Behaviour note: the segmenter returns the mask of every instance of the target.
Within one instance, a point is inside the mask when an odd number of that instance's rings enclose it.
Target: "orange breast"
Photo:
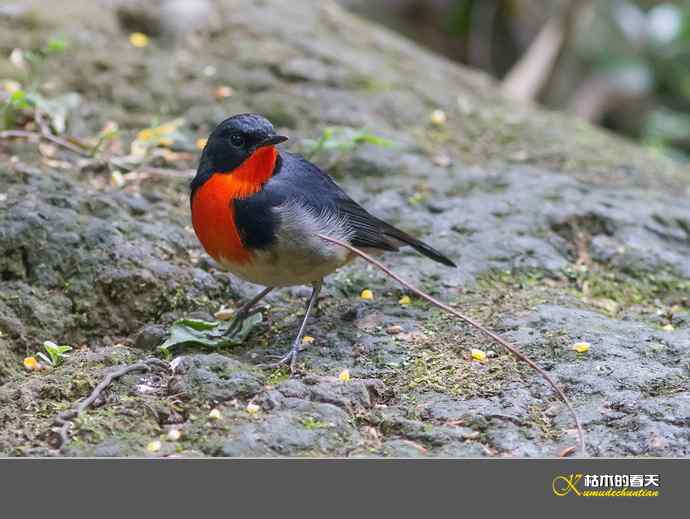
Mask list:
[[[241,165],[232,172],[216,172],[195,193],[192,200],[192,221],[195,232],[207,253],[217,261],[225,260],[242,264],[251,260],[253,253],[243,245],[235,223],[233,201],[239,198],[246,198],[258,192],[273,173],[277,156],[277,150],[273,146],[260,148]]]

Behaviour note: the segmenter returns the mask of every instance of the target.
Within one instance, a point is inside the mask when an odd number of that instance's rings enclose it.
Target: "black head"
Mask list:
[[[211,133],[202,154],[197,174],[191,185],[193,191],[197,188],[215,172],[230,172],[239,166],[253,154],[255,150],[263,146],[274,145],[286,141],[287,137],[277,135],[271,123],[265,118],[256,114],[238,114],[224,120]]]

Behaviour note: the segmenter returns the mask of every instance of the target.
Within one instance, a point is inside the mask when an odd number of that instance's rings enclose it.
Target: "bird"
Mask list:
[[[373,215],[352,199],[326,172],[300,155],[275,148],[289,138],[277,133],[269,120],[259,114],[243,113],[225,119],[213,129],[202,151],[196,174],[190,185],[191,218],[194,231],[205,251],[224,269],[243,280],[266,287],[237,310],[227,333],[233,336],[240,330],[245,319],[263,309],[255,306],[275,288],[310,284],[312,288],[300,326],[290,349],[275,365],[287,365],[294,372],[306,326],[321,291],[324,278],[356,258],[350,250],[320,238],[319,234],[332,237],[368,252],[396,251],[402,246],[409,245],[424,256],[449,267],[457,267],[453,261],[437,250]]]

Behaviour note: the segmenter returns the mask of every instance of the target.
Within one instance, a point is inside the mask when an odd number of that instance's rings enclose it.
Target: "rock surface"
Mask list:
[[[20,75],[5,58],[14,47],[37,48],[52,34],[70,34],[69,52],[44,64],[53,95],[77,92],[82,106],[69,117],[69,132],[82,138],[95,135],[107,121],[115,121],[128,139],[155,119],[183,118],[189,148],[224,116],[249,110],[263,113],[292,138],[287,147],[298,151],[327,126],[364,128],[395,143],[388,149],[368,143],[349,152],[317,155],[352,195],[375,213],[425,239],[454,258],[461,267],[450,271],[406,250],[384,258],[394,269],[512,340],[545,367],[571,397],[587,431],[592,456],[689,456],[690,436],[690,175],[667,161],[566,117],[506,103],[488,79],[430,54],[391,33],[352,16],[330,2],[231,1],[198,2],[198,12],[184,14],[194,23],[178,23],[185,2],[161,1],[142,9],[127,1],[111,2],[109,8],[72,1],[0,15],[0,78]],[[397,303],[404,294],[378,271],[357,262],[330,278],[318,314],[307,330],[315,339],[302,354],[296,378],[258,367],[286,351],[302,310],[305,291],[298,287],[273,294],[267,318],[242,346],[215,351],[182,350],[171,374],[128,375],[112,386],[97,407],[78,418],[66,454],[108,456],[554,456],[574,443],[572,419],[547,385],[534,373],[478,333],[413,299],[409,306]],[[54,416],[88,394],[108,369],[151,355],[176,317],[208,317],[229,300],[239,301],[257,290],[220,271],[203,254],[189,226],[187,178],[131,177],[113,188],[108,171],[81,167],[74,157],[40,158],[33,144],[0,142],[0,424],[0,455],[52,455],[48,433]],[[25,374],[20,361],[47,340],[72,345],[77,350],[59,368]],[[138,50],[127,42],[130,31],[146,31],[152,38],[151,46]],[[489,352],[486,363],[471,360],[471,347]],[[433,110],[444,110],[447,122],[436,125],[429,119]],[[581,340],[591,344],[588,353],[576,353],[570,347]],[[364,287],[375,292],[371,302],[357,298]],[[231,87],[231,96],[213,96],[219,86]],[[157,438],[163,447],[152,452],[145,447]],[[344,368],[350,371],[350,381],[338,380]]]

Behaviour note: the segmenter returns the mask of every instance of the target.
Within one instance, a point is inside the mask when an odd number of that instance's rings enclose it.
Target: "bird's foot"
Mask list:
[[[236,335],[242,328],[244,321],[249,317],[258,313],[260,313],[269,309],[269,305],[265,305],[251,309],[247,309],[243,307],[238,310],[225,334],[228,337],[232,337]]]
[[[299,352],[301,351],[300,346],[300,342],[295,341],[290,349],[287,354],[282,357],[276,362],[267,364],[262,364],[258,366],[268,369],[278,369],[284,366],[288,366],[291,374],[294,374],[296,370],[296,363]]]

